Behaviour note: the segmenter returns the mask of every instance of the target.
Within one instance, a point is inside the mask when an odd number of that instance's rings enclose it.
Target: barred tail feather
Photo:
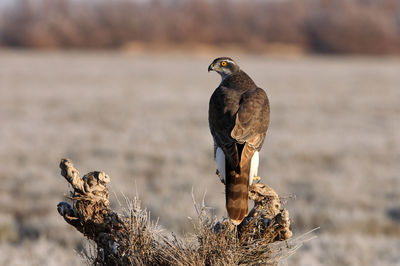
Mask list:
[[[234,167],[226,161],[225,169],[226,177],[226,206],[229,218],[231,219],[233,223],[237,225],[241,223],[243,219],[247,216],[249,205],[249,188],[251,175],[257,174],[258,162],[258,152],[253,148],[246,144],[237,144],[237,150],[239,154],[239,163],[237,167]],[[252,157],[256,154],[255,158]]]
[[[240,224],[247,214],[248,213],[249,197],[248,193],[249,189],[249,169],[242,169],[241,173],[237,173],[237,171],[227,168],[231,168],[227,162],[226,177],[226,207],[228,215],[232,222],[236,225]]]

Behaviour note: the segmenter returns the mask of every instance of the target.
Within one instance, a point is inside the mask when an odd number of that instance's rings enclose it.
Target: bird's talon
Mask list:
[[[255,181],[260,182],[261,178],[260,176],[255,176],[254,178],[253,176],[253,181]]]

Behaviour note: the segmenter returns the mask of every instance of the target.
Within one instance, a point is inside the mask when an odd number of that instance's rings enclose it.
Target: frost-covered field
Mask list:
[[[0,265],[70,265],[83,264],[77,254],[87,243],[57,214],[56,206],[69,189],[59,173],[58,164],[61,158],[70,157],[82,174],[92,170],[103,170],[111,176],[111,200],[115,209],[124,207],[124,195],[132,199],[137,193],[154,218],[164,227],[181,235],[192,230],[189,216],[195,215],[191,197],[192,187],[199,201],[206,191],[205,201],[219,217],[225,215],[223,186],[216,177],[212,153],[212,142],[207,123],[208,98],[219,82],[218,74],[206,72],[208,65],[217,54],[134,54],[111,52],[52,52],[0,51]],[[319,57],[285,58],[230,54],[253,78],[259,86],[267,89],[271,104],[271,125],[261,154],[260,171],[262,181],[272,186],[280,195],[289,197],[286,206],[290,211],[295,236],[319,226],[318,237],[307,244],[288,260],[288,265],[400,265],[400,59]]]

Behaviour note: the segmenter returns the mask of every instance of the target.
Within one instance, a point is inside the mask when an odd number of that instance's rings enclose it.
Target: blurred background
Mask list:
[[[89,244],[61,218],[56,211],[57,202],[64,200],[70,188],[60,174],[58,165],[61,158],[70,157],[82,174],[95,170],[103,170],[111,176],[110,195],[112,207],[119,211],[126,206],[124,198],[140,197],[153,218],[164,228],[182,236],[193,231],[189,217],[195,217],[191,195],[192,187],[199,202],[205,193],[205,202],[219,218],[225,216],[224,188],[215,174],[211,137],[207,121],[208,99],[221,80],[216,73],[207,73],[207,67],[216,56],[230,56],[268,93],[271,104],[271,125],[261,153],[260,169],[261,181],[273,187],[287,201],[285,206],[290,212],[295,237],[320,226],[317,236],[287,260],[287,265],[400,265],[400,2],[396,0],[271,0],[267,1],[213,0],[86,0],[0,0],[0,265],[86,265],[79,255]]]

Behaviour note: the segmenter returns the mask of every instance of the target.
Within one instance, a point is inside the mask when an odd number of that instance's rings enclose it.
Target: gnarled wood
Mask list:
[[[62,175],[71,184],[73,189],[69,197],[72,201],[72,205],[66,202],[60,202],[57,207],[59,214],[71,225],[88,238],[96,243],[97,253],[92,261],[96,265],[205,265],[260,264],[275,265],[278,261],[300,246],[303,241],[286,241],[292,236],[288,211],[281,208],[280,200],[277,193],[271,188],[263,184],[257,184],[250,186],[250,199],[255,202],[254,207],[240,225],[236,227],[227,219],[219,222],[205,214],[206,206],[195,206],[199,216],[195,225],[197,244],[188,239],[181,240],[173,236],[167,236],[157,231],[157,227],[150,223],[147,212],[140,209],[140,203],[136,198],[129,207],[129,212],[123,216],[109,209],[109,192],[106,185],[110,182],[110,177],[102,171],[90,172],[81,178],[79,172],[69,159],[62,159],[60,165]]]

